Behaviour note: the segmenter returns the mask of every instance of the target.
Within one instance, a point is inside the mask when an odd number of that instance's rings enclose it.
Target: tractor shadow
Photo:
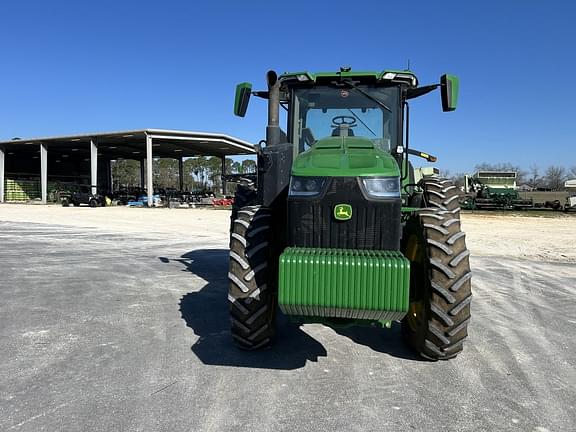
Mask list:
[[[415,353],[404,341],[402,335],[400,323],[393,322],[391,329],[356,326],[347,328],[334,328],[335,332],[350,339],[355,343],[366,346],[374,351],[395,357],[407,360],[429,362]]]
[[[300,329],[298,325],[292,323],[284,316],[278,313],[276,337],[282,342],[273,344],[270,348],[253,352],[240,350],[233,343],[230,334],[228,302],[228,249],[200,249],[186,253],[176,260],[159,257],[161,262],[177,261],[185,266],[184,271],[189,271],[208,282],[201,290],[185,294],[180,300],[180,311],[182,318],[198,337],[197,342],[190,348],[204,364],[213,365],[271,369],[290,370],[304,367],[307,361],[317,362],[318,357],[325,357],[327,353],[323,345]]]
[[[304,367],[307,361],[317,362],[319,357],[327,357],[327,351],[322,344],[302,330],[299,324],[293,323],[278,310],[276,318],[276,334],[277,342],[267,349],[254,351],[242,351],[235,346],[230,335],[228,300],[228,249],[198,249],[185,254],[176,260],[160,257],[160,261],[166,263],[176,261],[184,266],[184,270],[204,279],[207,283],[202,289],[184,295],[180,302],[180,312],[182,318],[198,337],[197,342],[190,348],[204,364],[211,365],[272,369],[291,370]],[[390,329],[366,327],[332,328],[337,334],[347,337],[355,343],[366,346],[374,351],[398,358],[415,361],[426,361],[409,348],[403,341],[399,324],[394,323]]]

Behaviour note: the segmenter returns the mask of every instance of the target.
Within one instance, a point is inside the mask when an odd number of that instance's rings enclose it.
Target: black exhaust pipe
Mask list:
[[[260,202],[266,207],[273,208],[276,214],[274,218],[277,228],[276,232],[283,236],[285,225],[287,196],[293,157],[293,144],[287,142],[287,138],[280,128],[279,114],[280,110],[280,85],[276,71],[267,71],[266,77],[268,86],[268,123],[266,129],[266,146],[258,152],[258,191]],[[285,240],[278,240],[278,245],[285,245]]]
[[[271,70],[267,72],[266,76],[268,87],[268,93],[269,97],[268,104],[268,124],[266,130],[266,146],[275,146],[280,144],[281,138],[281,132],[279,124],[280,91],[280,86],[278,81],[278,77],[275,71]]]

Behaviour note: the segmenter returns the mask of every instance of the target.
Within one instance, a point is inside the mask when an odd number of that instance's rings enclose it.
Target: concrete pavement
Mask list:
[[[82,430],[165,431],[376,431],[399,430],[436,431],[496,430],[527,431],[572,431],[576,422],[576,306],[576,269],[574,264],[549,263],[490,256],[472,256],[474,297],[470,337],[463,353],[453,361],[433,363],[421,360],[403,345],[397,324],[390,330],[361,328],[337,331],[320,325],[296,326],[281,318],[277,344],[265,351],[253,353],[239,352],[230,342],[226,299],[227,233],[202,236],[201,232],[180,233],[125,233],[101,228],[3,221],[0,213],[0,431],[78,431]]]

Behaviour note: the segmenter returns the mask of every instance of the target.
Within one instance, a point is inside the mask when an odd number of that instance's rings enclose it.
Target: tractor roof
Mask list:
[[[282,74],[279,78],[280,81],[289,85],[293,83],[299,83],[320,84],[327,83],[344,78],[352,78],[361,82],[370,84],[383,83],[403,83],[407,84],[411,87],[417,87],[418,83],[416,75],[412,72],[408,70],[385,70],[381,72],[369,71],[353,71],[348,67],[342,67],[338,72],[321,72],[313,73],[305,71],[301,72],[290,72]]]

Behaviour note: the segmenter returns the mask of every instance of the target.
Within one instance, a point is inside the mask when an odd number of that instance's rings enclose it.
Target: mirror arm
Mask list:
[[[441,84],[432,84],[434,85],[430,85],[411,89],[412,88],[410,88],[406,90],[407,99],[412,99],[426,94],[429,93],[437,88],[441,86]]]
[[[253,91],[252,94],[253,95],[260,98],[265,99],[269,99],[269,92],[267,91]]]
[[[435,162],[437,161],[437,157],[429,154],[427,153],[412,149],[408,149],[405,151],[409,154],[420,157],[428,161],[429,162]]]

